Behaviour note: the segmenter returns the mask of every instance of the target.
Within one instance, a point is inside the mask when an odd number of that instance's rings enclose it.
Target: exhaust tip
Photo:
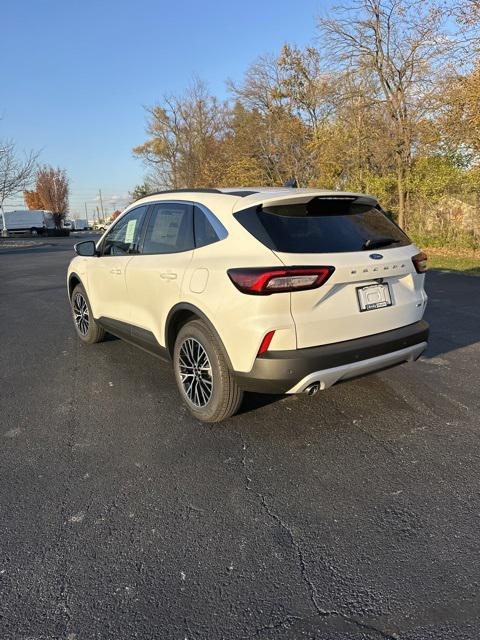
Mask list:
[[[320,386],[319,382],[316,382],[309,385],[305,388],[304,393],[309,396],[313,396],[319,391],[320,387]]]

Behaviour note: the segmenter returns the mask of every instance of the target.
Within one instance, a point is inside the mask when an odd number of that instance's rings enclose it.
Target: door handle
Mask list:
[[[114,268],[110,270],[110,273],[116,275],[121,275],[122,271],[120,268]]]
[[[163,272],[159,274],[162,279],[172,280],[177,278],[177,274],[172,272]]]

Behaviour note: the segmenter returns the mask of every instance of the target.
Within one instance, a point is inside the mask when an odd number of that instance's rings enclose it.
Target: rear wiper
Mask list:
[[[369,239],[362,245],[362,249],[366,250],[369,249],[378,248],[392,244],[400,243],[400,240],[388,237],[382,237],[380,238]]]

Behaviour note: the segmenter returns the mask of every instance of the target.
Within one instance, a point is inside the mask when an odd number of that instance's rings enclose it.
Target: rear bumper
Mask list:
[[[428,322],[422,321],[397,329],[365,337],[333,344],[295,350],[267,352],[256,358],[253,368],[249,373],[236,372],[236,379],[241,389],[262,393],[301,393],[312,383],[318,382],[322,390],[341,380],[362,375],[390,367],[403,362],[417,359],[427,346],[429,327]]]

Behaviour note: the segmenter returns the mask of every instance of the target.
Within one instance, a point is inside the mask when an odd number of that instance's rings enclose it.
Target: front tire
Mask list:
[[[229,365],[223,348],[218,339],[210,329],[206,323],[201,320],[192,320],[182,327],[177,335],[174,347],[173,360],[175,376],[180,393],[191,413],[198,420],[211,423],[220,422],[232,416],[240,407],[243,397],[243,391],[239,389]]]
[[[85,344],[93,344],[105,340],[105,330],[99,326],[94,319],[85,289],[81,284],[77,284],[73,290],[71,297],[71,303],[72,315],[77,335]]]

